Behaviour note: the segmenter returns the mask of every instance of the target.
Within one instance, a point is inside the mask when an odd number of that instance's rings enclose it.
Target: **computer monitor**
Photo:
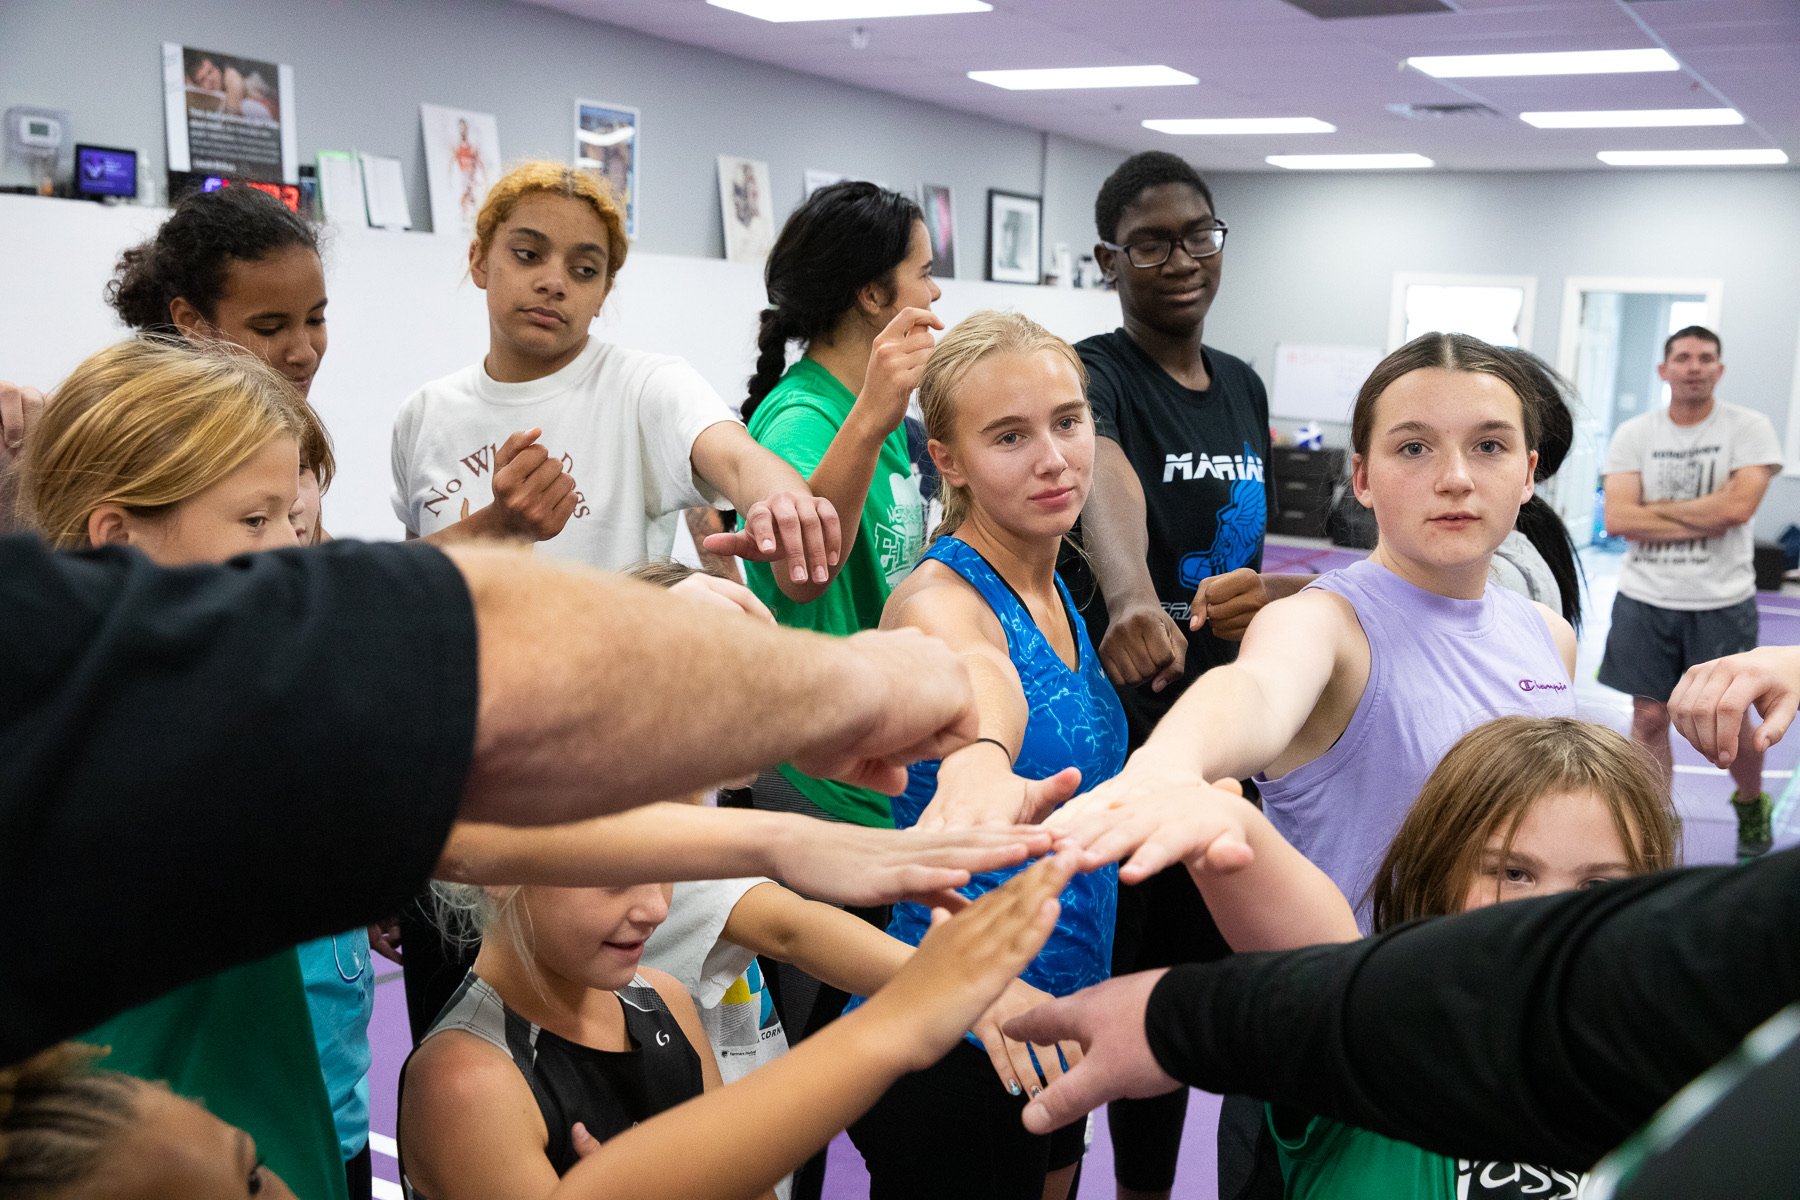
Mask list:
[[[75,171],[77,195],[96,198],[112,197],[135,198],[137,194],[137,154],[135,150],[77,144]]]

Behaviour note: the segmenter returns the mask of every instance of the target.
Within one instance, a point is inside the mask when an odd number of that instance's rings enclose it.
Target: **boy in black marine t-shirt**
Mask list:
[[[1270,444],[1266,389],[1247,363],[1203,343],[1203,323],[1219,285],[1226,232],[1205,182],[1183,159],[1160,151],[1131,156],[1104,182],[1096,200],[1097,262],[1117,284],[1124,325],[1076,344],[1088,373],[1097,440],[1093,486],[1078,532],[1083,556],[1066,555],[1062,567],[1127,714],[1134,750],[1192,680],[1207,669],[1232,660],[1247,620],[1269,600],[1298,589],[1301,579],[1260,575],[1267,514],[1273,493],[1265,468]],[[1113,965],[1115,974],[1224,956],[1228,951],[1186,871],[1178,867],[1120,892]],[[1109,1108],[1119,1200],[1170,1195],[1187,1103],[1184,1090],[1150,1100],[1116,1102]],[[1243,1136],[1221,1130],[1221,1196],[1246,1195],[1236,1183],[1249,1175],[1249,1151],[1234,1149],[1260,1129],[1260,1107],[1248,1105]]]

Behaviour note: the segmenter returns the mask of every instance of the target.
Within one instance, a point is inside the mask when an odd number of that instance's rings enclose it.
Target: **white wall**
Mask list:
[[[1222,289],[1208,320],[1207,340],[1250,359],[1267,373],[1277,342],[1385,345],[1393,275],[1406,272],[1537,276],[1538,283],[1531,349],[1555,362],[1564,282],[1570,276],[1714,277],[1724,281],[1720,328],[1728,367],[1719,395],[1763,412],[1785,433],[1796,368],[1796,332],[1800,324],[1800,170],[1553,173],[1309,175],[1285,173],[1209,175],[1220,215],[1232,225]],[[1800,475],[1776,478],[1756,520],[1756,534],[1767,541],[1800,518]]]
[[[328,527],[341,536],[392,538],[400,529],[389,504],[388,434],[399,405],[418,385],[478,360],[488,344],[484,295],[465,278],[464,248],[456,237],[359,229],[334,233],[327,253],[330,347],[311,394],[334,439],[340,471],[327,502]],[[0,377],[50,388],[86,355],[126,334],[100,293],[120,250],[142,239],[167,214],[161,210],[0,195],[0,258],[7,282],[0,284]],[[754,365],[754,316],[764,301],[760,267],[714,259],[633,253],[594,328],[594,335],[633,347],[682,355],[734,406]],[[1118,324],[1117,299],[1112,293],[948,280],[938,310],[948,324],[980,308],[1017,308],[1071,341]]]
[[[716,182],[716,156],[729,153],[769,161],[778,218],[799,202],[805,168],[833,169],[910,190],[923,181],[951,185],[956,203],[960,275],[980,279],[984,255],[987,188],[1045,195],[1044,245],[1093,243],[1091,203],[1099,180],[1126,156],[1121,152],[688,47],[528,5],[486,0],[0,0],[0,108],[26,103],[71,111],[76,140],[141,149],[160,178],[165,164],[159,46],[164,40],[288,63],[295,67],[299,150],[306,163],[321,149],[357,149],[399,156],[405,167],[414,222],[430,226],[418,105],[428,102],[495,113],[505,159],[571,157],[572,101],[578,96],[642,109],[639,247],[655,253],[723,257],[723,237]],[[25,182],[22,168],[0,166],[0,184]]]

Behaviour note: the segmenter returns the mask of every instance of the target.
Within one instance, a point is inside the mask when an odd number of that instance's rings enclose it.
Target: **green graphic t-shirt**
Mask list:
[[[1310,1118],[1274,1105],[1267,1109],[1281,1164],[1287,1200],[1528,1200],[1578,1200],[1584,1183],[1579,1173],[1531,1165],[1449,1158],[1394,1139],[1326,1118]]]
[[[745,563],[747,582],[783,625],[842,636],[877,628],[886,598],[917,562],[923,552],[925,508],[902,426],[885,439],[868,489],[855,542],[847,550],[843,566],[825,593],[808,604],[797,604],[779,591],[768,563]],[[748,427],[754,439],[795,468],[804,477],[811,477],[853,407],[855,395],[815,361],[804,357],[793,364],[753,414]],[[806,776],[784,764],[779,770],[799,790],[822,809],[856,824],[889,826],[892,822],[888,798],[875,792]]]

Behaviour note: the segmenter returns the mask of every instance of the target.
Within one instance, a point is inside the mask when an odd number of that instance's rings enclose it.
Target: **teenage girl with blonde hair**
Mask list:
[[[222,346],[203,352],[173,340],[133,340],[115,345],[84,360],[52,395],[32,432],[24,463],[26,496],[44,539],[64,550],[129,545],[163,566],[218,562],[245,552],[295,547],[289,513],[296,506],[301,438],[308,427],[302,401],[289,383],[251,355]],[[112,1065],[145,1078],[165,1079],[180,1094],[204,1097],[219,1115],[253,1132],[277,1170],[309,1196],[345,1195],[346,1175],[295,952],[288,950],[194,983],[106,1022],[86,1039],[113,1048]],[[193,714],[145,712],[142,737],[180,737],[179,723]],[[158,830],[115,830],[154,847]]]

